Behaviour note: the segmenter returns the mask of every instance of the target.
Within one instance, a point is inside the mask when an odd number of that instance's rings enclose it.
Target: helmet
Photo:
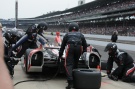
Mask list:
[[[5,39],[11,44],[15,44],[17,40],[17,36],[18,38],[17,34],[17,30],[13,29],[9,30],[7,30],[4,35]]]
[[[77,31],[79,30],[79,25],[77,23],[73,22],[74,23],[70,23],[68,29],[70,33],[72,30]]]
[[[27,30],[26,29],[26,34],[28,34],[28,35],[33,33],[37,33],[38,32],[37,25],[34,24],[34,25],[29,26]]]
[[[46,30],[47,30],[48,26],[49,25],[45,22],[41,22],[43,23],[39,23],[37,26],[38,29],[41,30],[39,29]]]
[[[114,43],[108,43],[104,50],[105,52],[109,51],[111,53],[115,54],[117,51],[117,45]]]

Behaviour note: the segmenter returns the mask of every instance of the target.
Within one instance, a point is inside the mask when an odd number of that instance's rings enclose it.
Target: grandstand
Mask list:
[[[80,5],[76,7],[70,8],[66,10],[62,11],[58,11],[50,13],[35,17],[36,18],[23,18],[18,20],[18,28],[22,28],[24,29],[28,27],[29,25],[40,22],[41,21],[46,21],[49,25],[48,31],[57,32],[55,31],[67,32],[67,27],[70,22],[78,22],[78,23],[80,26],[80,31],[84,33],[91,34],[98,34],[107,35],[111,35],[114,30],[117,30],[119,34],[119,35],[130,36],[135,36],[135,28],[134,24],[135,20],[135,0],[96,0],[94,1]],[[13,24],[14,22],[12,21],[11,23]]]

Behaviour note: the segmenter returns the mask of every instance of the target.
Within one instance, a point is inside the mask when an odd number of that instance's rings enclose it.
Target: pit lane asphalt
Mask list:
[[[66,78],[65,74],[58,74],[58,76],[57,76],[51,80],[47,81],[27,82],[21,83],[15,86],[15,89],[65,89],[65,86],[67,86]],[[45,73],[34,73],[28,74],[24,73],[24,72],[21,67],[21,63],[20,63],[16,66],[15,67],[15,74],[13,80],[13,82],[14,84],[20,81],[24,80],[35,79],[39,80],[40,79],[45,79],[52,77],[55,73],[55,72],[49,69],[45,69],[47,70],[43,72]],[[134,83],[130,83],[130,84],[119,81],[116,82],[108,79],[107,77],[103,77],[102,79],[101,88],[99,89],[134,89],[135,85]],[[101,55],[102,55],[101,60],[105,60],[106,61],[108,57],[107,53],[102,50],[104,50],[104,46],[94,45],[93,46],[98,49]],[[134,56],[135,51],[125,50],[126,51],[135,59],[135,54]],[[54,37],[50,36],[45,36],[52,42],[54,41]]]

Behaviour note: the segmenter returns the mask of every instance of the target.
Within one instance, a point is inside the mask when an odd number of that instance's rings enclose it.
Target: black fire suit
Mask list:
[[[115,56],[112,56],[110,53],[109,56],[107,64],[107,74],[109,75],[110,74],[118,78],[119,79],[120,79],[125,82],[135,82],[134,77],[135,76],[132,76],[135,70],[135,65],[132,57],[127,53],[121,50],[119,50]],[[111,73],[112,68],[113,66],[113,62],[115,62],[116,63],[118,67]]]
[[[10,57],[13,55],[9,55],[13,53],[9,53],[9,51],[12,47],[12,44],[9,44],[5,42],[4,45],[4,60],[7,67],[11,76],[13,76],[14,72],[14,68],[13,67],[15,66],[12,65],[12,61]]]
[[[39,33],[39,28],[38,30],[36,26],[37,25],[34,25],[30,27],[29,26],[28,30],[27,30],[25,35],[18,41],[17,42],[13,47],[12,51],[13,50],[14,50],[21,45],[21,46],[18,52],[17,53],[16,57],[18,57],[18,58],[22,57],[22,56],[28,48],[32,48],[33,49],[38,48],[37,43],[37,39],[41,44],[44,45],[45,44],[44,39],[41,37],[38,39],[37,38],[38,34],[40,34],[39,35],[43,33]],[[42,36],[44,35],[40,35]]]
[[[113,34],[111,37],[111,41],[114,42],[116,42],[118,39],[118,35],[117,34]]]
[[[78,63],[81,53],[86,51],[87,45],[86,41],[84,37],[84,35],[79,32],[70,32],[66,34],[63,39],[61,47],[59,52],[59,56],[60,58],[63,54],[64,48],[66,53],[65,63],[66,64],[64,64],[67,76],[67,78],[68,82],[73,81],[72,72],[72,70],[78,67]],[[66,45],[66,50],[65,48]]]

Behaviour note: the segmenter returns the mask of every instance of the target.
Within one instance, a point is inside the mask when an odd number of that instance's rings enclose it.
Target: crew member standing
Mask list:
[[[79,27],[80,26],[76,23],[71,23],[68,28],[69,32],[66,34],[65,35],[63,39],[59,53],[59,58],[61,58],[63,54],[64,48],[66,53],[65,63],[66,64],[64,64],[67,76],[68,86],[67,85],[66,89],[71,89],[73,87],[73,83],[72,70],[78,68],[78,63],[80,56],[83,52],[86,52],[87,44],[83,34],[79,32],[78,33]],[[65,48],[66,46],[66,50]]]
[[[60,32],[56,32],[55,42],[57,46],[60,46],[62,41],[60,36]]]
[[[114,31],[111,37],[111,41],[114,42],[116,42],[118,39],[118,32],[116,31]]]

